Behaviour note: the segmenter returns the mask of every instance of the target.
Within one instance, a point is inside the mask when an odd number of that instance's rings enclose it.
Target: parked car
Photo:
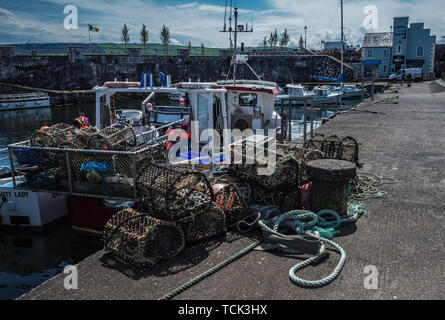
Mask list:
[[[414,81],[423,79],[423,69],[421,68],[410,68],[406,69],[401,69],[395,73],[390,75],[389,78],[390,81],[404,81],[408,80],[409,81],[413,80]]]

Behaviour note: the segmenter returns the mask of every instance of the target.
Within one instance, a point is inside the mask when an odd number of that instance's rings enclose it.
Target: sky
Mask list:
[[[139,43],[142,24],[146,24],[149,31],[149,42],[161,43],[159,36],[162,25],[169,27],[173,44],[187,45],[189,40],[195,47],[203,43],[207,47],[229,47],[228,34],[219,32],[223,26],[226,0],[42,0],[0,0],[0,44],[35,42],[88,42],[88,23],[101,29],[98,33],[91,33],[93,42],[120,42],[120,32],[124,22],[130,28],[130,43]],[[246,46],[255,46],[262,45],[263,39],[276,29],[281,34],[286,27],[291,37],[289,46],[297,46],[300,36],[304,36],[304,26],[307,26],[307,48],[319,49],[322,41],[340,40],[340,0],[232,0],[240,10],[239,22],[245,25],[253,20],[253,33],[239,34],[239,43],[244,42]],[[348,44],[361,45],[364,33],[389,31],[394,16],[410,16],[410,22],[425,22],[425,28],[430,28],[432,34],[437,36],[437,43],[445,43],[445,4],[445,0],[344,0],[344,27],[345,39]],[[77,29],[67,29],[63,26],[65,20],[73,24],[74,20],[70,19],[71,10],[64,13],[66,5],[74,5],[77,10]],[[368,13],[364,12],[365,8],[371,5],[375,7],[377,15],[374,25],[366,24]]]

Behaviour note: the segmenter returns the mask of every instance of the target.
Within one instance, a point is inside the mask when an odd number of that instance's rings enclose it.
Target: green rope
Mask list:
[[[291,211],[280,216],[275,223],[272,229],[267,226],[262,219],[258,223],[262,229],[275,234],[285,236],[277,231],[283,221],[291,220],[296,224],[295,233],[302,235],[306,235],[317,238],[322,244],[320,250],[316,255],[293,266],[289,271],[289,277],[294,283],[303,287],[317,287],[324,286],[335,280],[341,272],[346,260],[346,253],[342,247],[336,243],[326,238],[332,237],[337,233],[333,230],[343,223],[356,222],[361,215],[366,213],[363,203],[358,204],[348,204],[348,217],[340,217],[334,210],[322,210],[316,214],[306,210],[297,210]],[[341,257],[333,272],[328,276],[319,280],[309,281],[296,276],[295,273],[317,260],[325,253],[325,244],[330,245],[339,251]],[[295,253],[290,249],[286,249],[286,252]],[[330,220],[326,218],[330,216]]]
[[[197,283],[218,271],[229,264],[245,255],[250,252],[254,250],[261,242],[255,242],[250,245],[239,252],[232,256],[215,266],[187,282],[169,293],[160,298],[159,300],[169,300],[188,289]]]
[[[259,220],[258,224],[262,229],[278,235],[284,236],[277,231],[281,223],[286,220],[293,220],[297,226],[295,230],[297,234],[306,235],[319,239],[322,245],[319,252],[314,256],[295,265],[289,271],[289,276],[293,282],[304,287],[320,287],[328,284],[337,278],[341,271],[346,260],[346,254],[343,248],[327,238],[336,234],[332,231],[342,223],[355,222],[362,215],[366,213],[363,202],[359,204],[348,204],[348,217],[340,217],[334,210],[322,210],[316,214],[306,210],[294,210],[279,216],[272,230],[267,226],[263,220]],[[295,276],[295,272],[305,267],[320,258],[325,252],[325,244],[330,245],[339,251],[341,255],[340,260],[333,272],[327,277],[319,280],[311,281],[305,280]],[[261,242],[255,242],[220,263],[194,278],[160,298],[159,300],[169,300],[188,289],[194,285],[250,252],[260,245]],[[319,230],[321,230],[326,237],[320,236]],[[313,220],[305,221],[309,218]],[[286,252],[291,252],[288,248]]]

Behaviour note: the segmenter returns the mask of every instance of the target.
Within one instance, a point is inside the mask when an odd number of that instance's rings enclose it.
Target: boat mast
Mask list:
[[[234,55],[235,59],[233,75],[233,81],[235,85],[236,79],[236,69],[237,61],[236,63],[237,47],[237,34],[238,28],[237,24],[238,14],[238,8],[235,7],[234,10],[235,25],[234,38]]]
[[[343,87],[343,69],[344,49],[344,45],[343,38],[344,40],[343,31],[343,0],[341,0],[341,78],[341,87]]]

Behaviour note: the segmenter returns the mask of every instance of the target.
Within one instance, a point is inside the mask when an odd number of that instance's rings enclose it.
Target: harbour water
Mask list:
[[[13,299],[18,297],[62,271],[67,264],[75,264],[103,247],[100,240],[89,239],[74,233],[69,224],[65,223],[41,235],[22,235],[19,230],[12,233],[0,232],[0,299]],[[73,105],[13,111],[0,111],[0,149],[6,148],[8,144],[29,139],[33,131],[45,125],[50,125],[62,122],[70,123],[83,111],[93,124],[95,120],[95,103]],[[293,112],[292,138],[297,138],[303,136],[302,112]],[[117,102],[116,108],[140,108],[140,101],[122,99]],[[318,110],[314,112],[314,129],[322,125],[322,119],[330,115],[325,111]],[[352,101],[341,108],[347,109],[357,104],[359,101]],[[9,160],[1,160],[0,166],[9,165]],[[310,134],[310,121],[307,125],[307,133]],[[8,154],[1,154],[1,159]]]

